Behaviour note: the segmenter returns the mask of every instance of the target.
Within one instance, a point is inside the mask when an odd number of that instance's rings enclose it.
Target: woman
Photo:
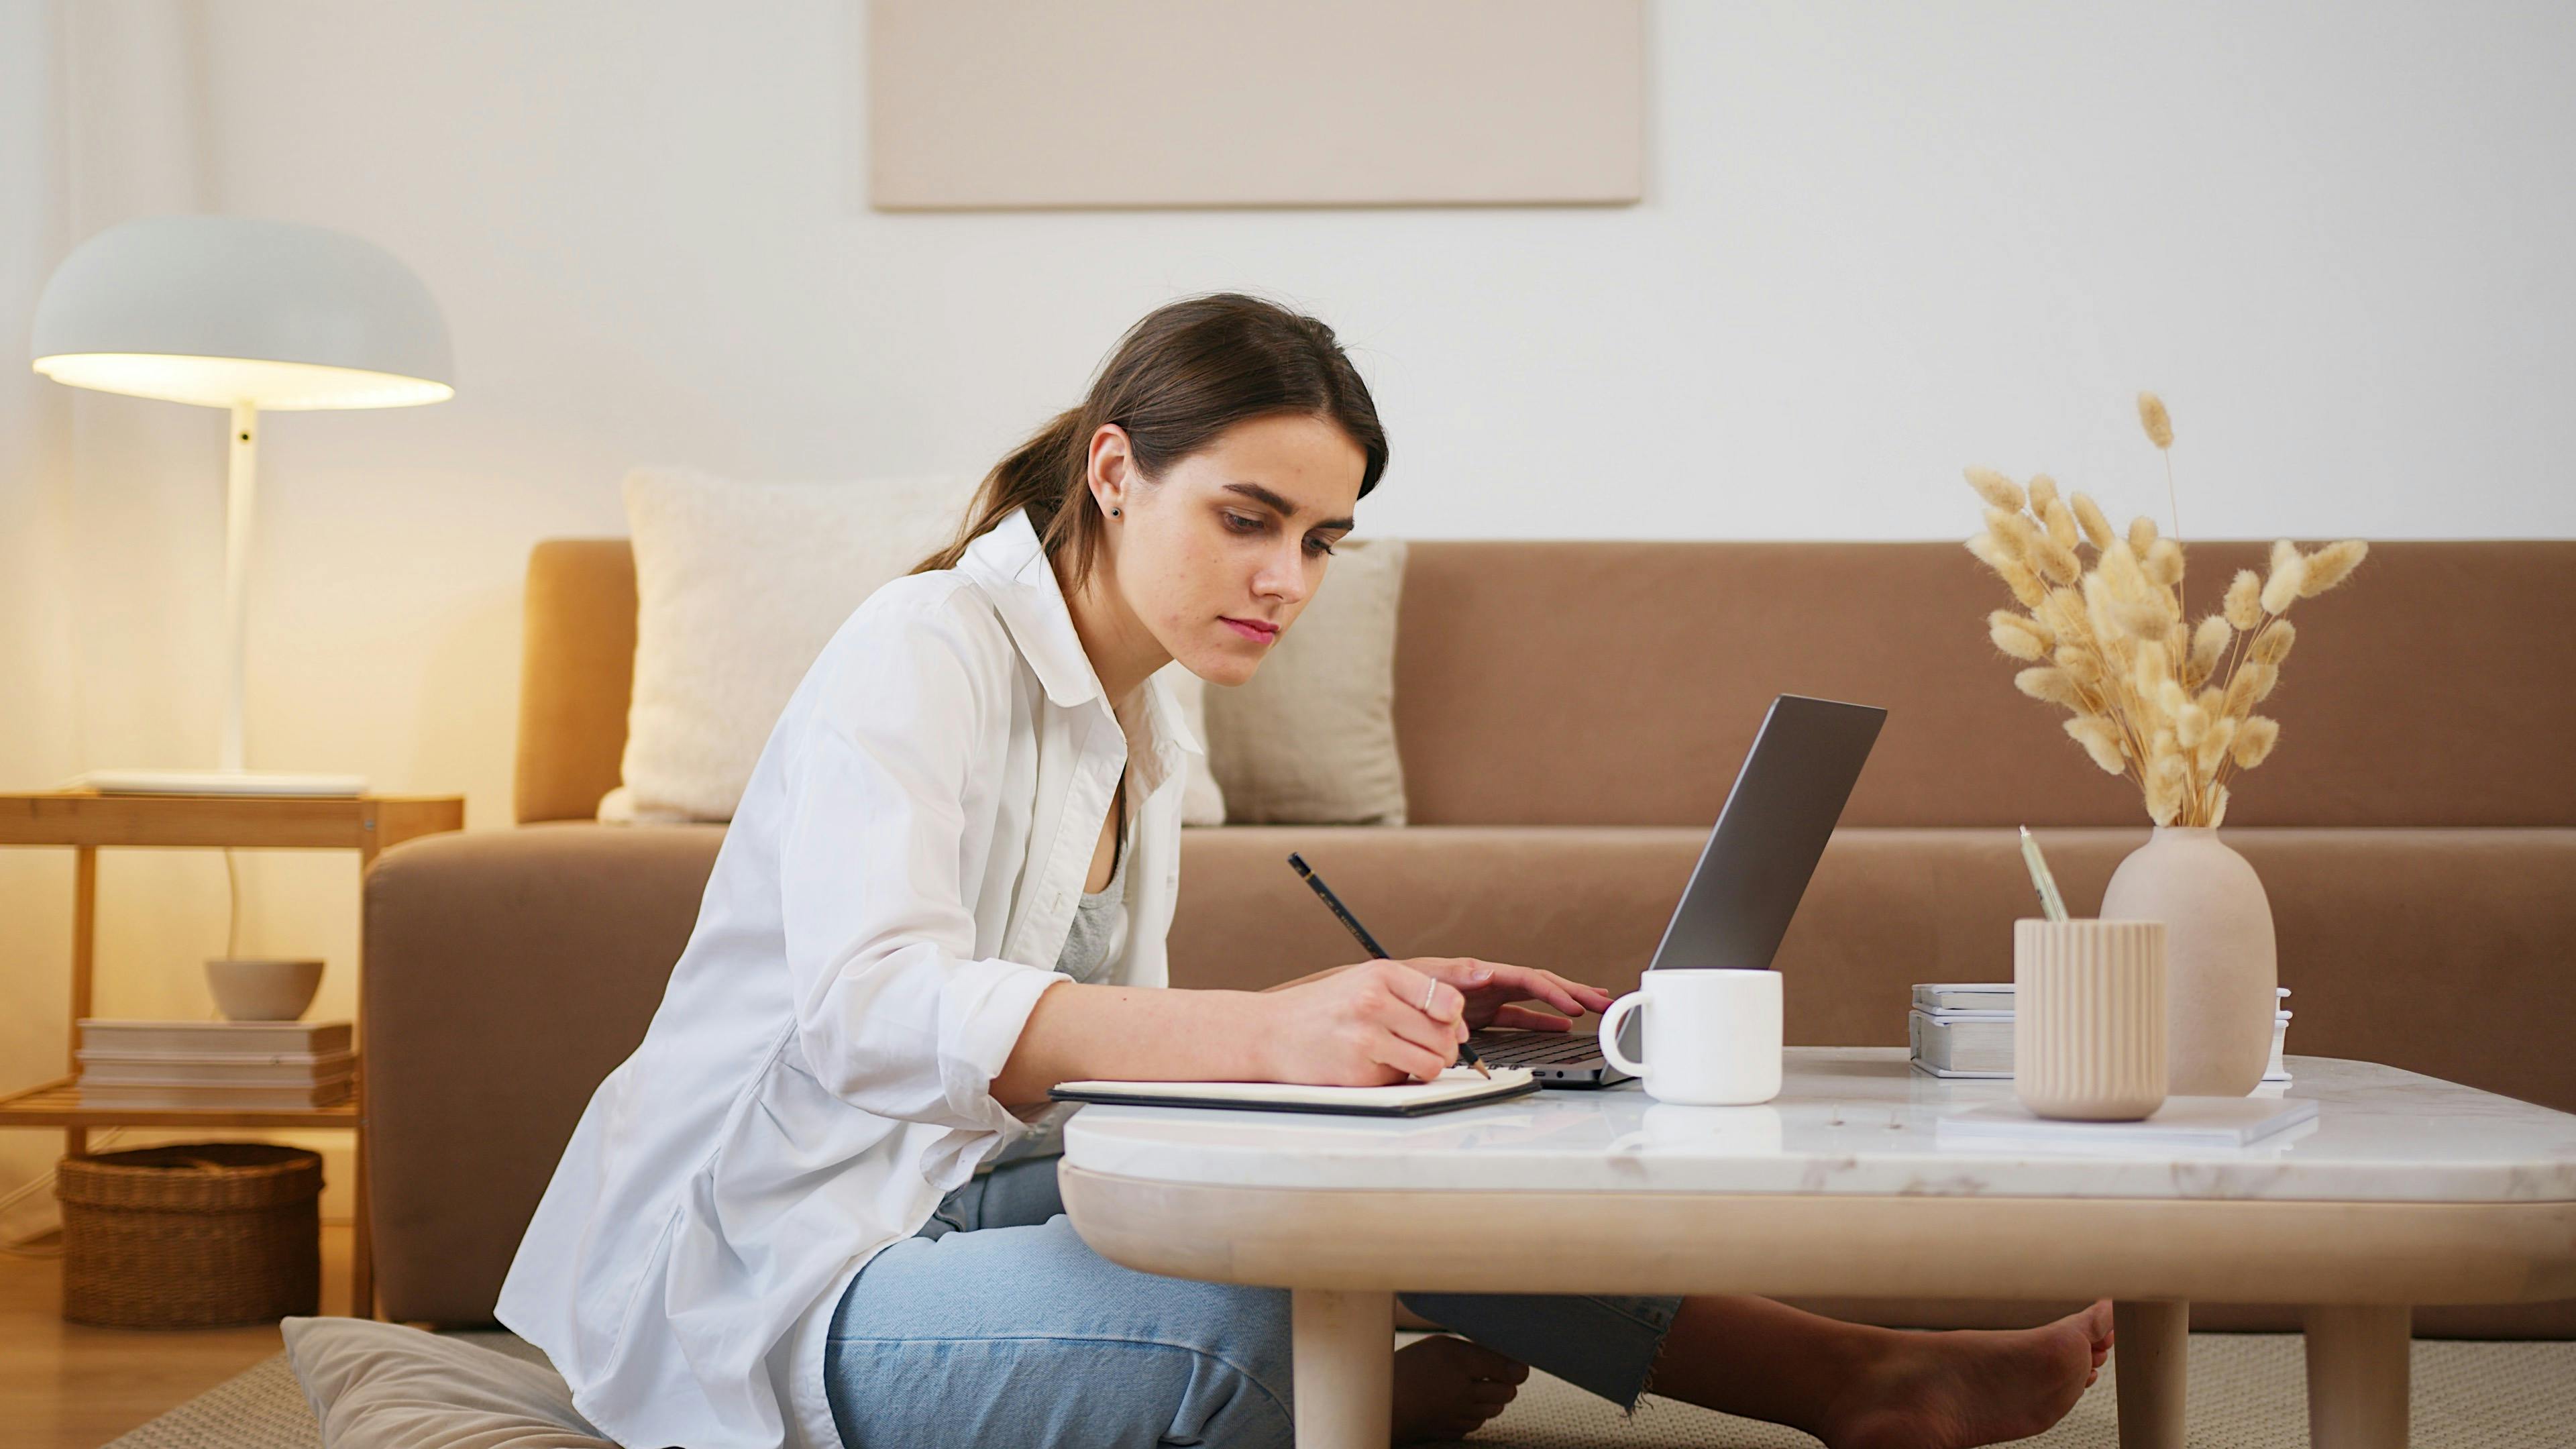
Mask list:
[[[775,725],[720,849],[694,930],[645,1039],[589,1102],[504,1283],[499,1318],[548,1353],[592,1421],[625,1444],[717,1449],[1290,1443],[1287,1295],[1130,1272],[1090,1253],[1060,1211],[1049,1087],[1073,1078],[1387,1083],[1437,1074],[1473,1025],[1566,1028],[1562,1013],[1602,1010],[1609,994],[1542,970],[1442,957],[1352,964],[1259,992],[1164,990],[1185,755],[1199,750],[1153,672],[1172,659],[1217,684],[1247,680],[1314,593],[1388,455],[1368,391],[1324,324],[1239,295],[1162,307],[1128,332],[1089,392],[986,477],[957,543],[867,599],[820,654]],[[1406,1308],[1450,1330],[1398,1355],[1395,1438],[1456,1437],[1499,1412],[1532,1362],[1624,1405],[1657,1392],[1805,1428],[1831,1444],[1964,1445],[2036,1433],[2067,1410],[2108,1351],[2107,1305],[2022,1333],[1907,1334],[1841,1323],[1758,1299],[1406,1295]]]

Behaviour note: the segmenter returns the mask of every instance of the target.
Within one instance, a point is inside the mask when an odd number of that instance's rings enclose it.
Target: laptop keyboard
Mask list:
[[[1470,1040],[1478,1055],[1490,1063],[1511,1066],[1553,1065],[1600,1060],[1599,1042],[1589,1034],[1530,1031],[1472,1032]]]

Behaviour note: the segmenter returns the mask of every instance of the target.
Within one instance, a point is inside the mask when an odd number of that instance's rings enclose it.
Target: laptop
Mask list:
[[[1672,968],[1768,969],[1884,721],[1885,709],[1785,694],[1774,699],[1647,969]],[[1544,1088],[1601,1088],[1629,1079],[1602,1056],[1596,1034],[1578,1028],[1568,1032],[1486,1029],[1470,1035],[1474,1050],[1490,1065],[1527,1067]],[[1633,1038],[1623,1034],[1622,1048],[1637,1054]]]

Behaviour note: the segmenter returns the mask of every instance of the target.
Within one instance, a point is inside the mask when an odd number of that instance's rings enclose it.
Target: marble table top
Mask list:
[[[2321,1057],[2288,1057],[2289,1083],[2266,1083],[2258,1092],[2316,1099],[2317,1118],[2243,1147],[2084,1149],[1939,1141],[1941,1115],[2011,1098],[2010,1080],[1940,1079],[1912,1070],[1906,1048],[1789,1048],[1781,1096],[1758,1107],[1687,1107],[1653,1102],[1634,1081],[1603,1091],[1554,1091],[1413,1119],[1091,1105],[1065,1124],[1066,1161],[1081,1169],[1143,1179],[1210,1185],[1356,1190],[1519,1190],[2454,1202],[2576,1201],[2576,1116],[2380,1064]]]

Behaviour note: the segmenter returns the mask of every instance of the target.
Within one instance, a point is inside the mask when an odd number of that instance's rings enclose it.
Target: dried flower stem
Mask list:
[[[2184,536],[2179,526],[2178,513],[2178,496],[2176,491],[2169,448],[2161,448],[2160,452],[2163,458],[2167,476],[2169,497],[2169,517],[2172,523],[2172,537],[2179,541]],[[2184,601],[2183,586],[2179,579],[2174,586],[2177,605]]]
[[[2216,613],[2194,625],[2186,609],[2177,486],[2170,460],[2171,424],[2160,398],[2142,392],[2139,415],[2150,439],[2165,454],[2172,535],[2161,537],[2152,518],[2137,517],[2123,537],[2085,494],[2065,494],[2044,474],[2024,487],[1989,469],[1968,469],[1968,480],[1987,505],[1987,530],[1969,541],[1969,550],[2006,583],[2028,614],[1996,609],[1987,617],[1987,634],[2002,654],[2030,663],[2014,680],[2023,693],[2073,711],[2063,730],[2097,766],[2139,787],[2148,814],[2158,825],[2215,826],[2228,813],[2233,775],[2264,763],[2278,741],[2279,722],[2255,709],[2273,691],[2299,631],[2283,618],[2295,602],[2337,587],[2367,555],[2367,543],[2348,539],[2305,554],[2287,539],[2274,544],[2267,574],[2239,570]]]

